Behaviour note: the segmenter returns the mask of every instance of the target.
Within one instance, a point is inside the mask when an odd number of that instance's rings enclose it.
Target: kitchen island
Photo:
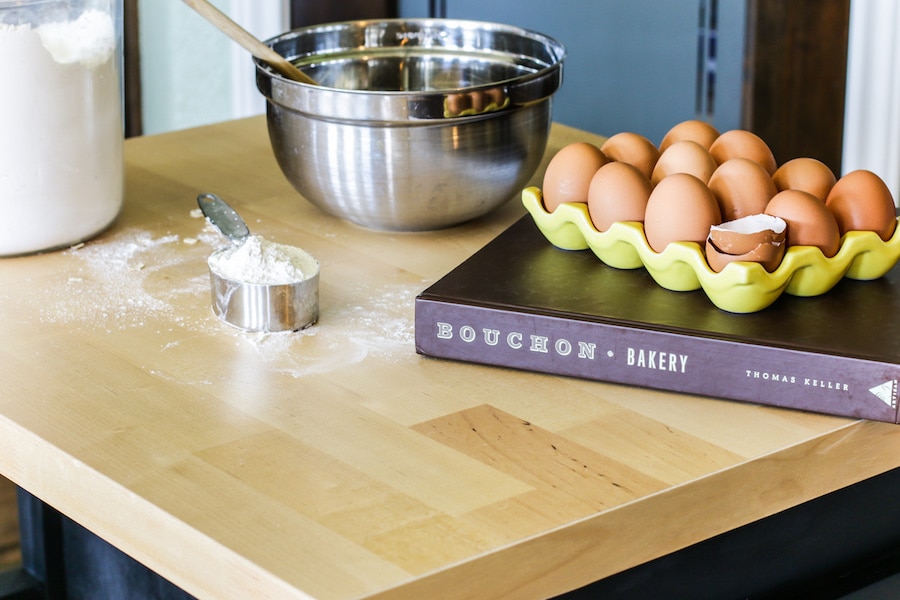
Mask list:
[[[900,467],[900,428],[893,425],[428,358],[415,354],[414,297],[526,213],[515,199],[479,221],[441,231],[407,234],[368,231],[326,215],[300,198],[279,172],[269,146],[264,118],[258,117],[126,141],[126,204],[111,229],[78,247],[42,255],[0,260],[0,381],[0,474],[194,596],[202,598],[324,598],[549,597],[579,588]],[[305,249],[321,261],[320,323],[293,334],[247,334],[220,322],[212,312],[206,258],[225,240],[196,213],[196,195],[217,193],[241,212],[255,234]],[[556,124],[540,173],[554,152],[570,141],[600,138]]]

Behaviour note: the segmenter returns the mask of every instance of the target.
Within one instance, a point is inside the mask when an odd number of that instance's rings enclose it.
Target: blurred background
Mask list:
[[[563,89],[554,99],[554,120],[605,135],[634,130],[657,142],[669,127],[688,118],[702,118],[721,130],[745,127],[769,142],[779,163],[801,155],[821,159],[837,173],[865,167],[883,176],[897,197],[900,186],[900,103],[894,101],[900,90],[900,5],[893,0],[701,0],[673,2],[665,0],[563,0],[553,3],[511,0],[347,0],[325,3],[308,0],[213,0],[220,9],[263,40],[295,27],[338,20],[385,17],[443,17],[495,21],[537,30],[563,41],[568,50]],[[250,56],[177,0],[126,0],[130,135],[151,134],[262,113],[264,102],[256,90]]]
[[[445,16],[508,23],[540,31],[561,41],[568,47],[565,84],[554,105],[558,120],[592,131],[642,130],[657,139],[678,119],[700,113],[730,127],[739,124],[745,17],[742,2],[722,2],[724,11],[714,11],[717,2],[681,2],[618,0],[564,0],[556,4],[502,0],[488,3],[477,0],[400,0],[396,2],[368,2],[357,10],[345,1],[346,9],[319,10],[319,15],[298,7],[303,2],[255,2],[253,11],[241,6],[252,3],[240,0],[216,0],[220,8],[259,37],[268,38],[289,28],[294,4],[294,25],[364,16],[397,15],[403,17]],[[233,54],[230,42],[178,2],[139,2],[145,133],[249,113],[264,107],[253,84],[251,64],[245,53]],[[246,86],[251,93],[245,98],[237,89]],[[728,44],[716,43],[720,34]],[[201,64],[216,66],[203,70]]]

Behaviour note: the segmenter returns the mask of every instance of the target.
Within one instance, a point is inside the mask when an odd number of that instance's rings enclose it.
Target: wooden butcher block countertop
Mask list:
[[[264,118],[257,117],[126,141],[126,207],[113,227],[81,247],[43,255],[0,260],[0,473],[200,598],[325,598],[544,597],[565,592],[900,465],[900,427],[890,425],[427,358],[414,353],[414,297],[525,213],[515,200],[480,221],[442,231],[416,234],[373,233],[324,214],[297,196],[277,168],[269,146]],[[198,192],[218,193],[240,211],[256,234],[306,249],[321,261],[320,323],[300,333],[263,335],[241,332],[220,322],[211,311],[206,258],[223,240],[194,210]],[[600,138],[555,124],[545,161],[565,143]]]

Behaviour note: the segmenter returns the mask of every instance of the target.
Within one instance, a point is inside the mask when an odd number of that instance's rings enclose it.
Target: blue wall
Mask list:
[[[535,30],[555,38],[568,47],[563,88],[555,97],[554,120],[604,135],[611,135],[620,131],[635,131],[658,143],[670,127],[680,121],[704,116],[697,113],[698,40],[700,33],[700,7],[709,5],[713,0],[558,0],[554,2],[528,2],[521,0],[446,0],[446,17],[501,22]],[[721,131],[740,127],[742,66],[744,43],[745,2],[719,0],[718,33],[714,114],[710,120]],[[429,0],[398,0],[400,15],[404,17],[429,17]]]

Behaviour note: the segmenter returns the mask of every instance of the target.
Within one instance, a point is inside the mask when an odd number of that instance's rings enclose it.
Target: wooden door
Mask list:
[[[338,2],[326,2],[306,0],[291,0],[291,27],[295,28],[315,24],[349,20],[393,17],[397,14],[396,0],[345,0]]]
[[[138,0],[125,0],[123,5],[124,11],[124,89],[125,133],[126,137],[141,135],[143,130],[141,91],[140,60],[138,16]]]
[[[779,163],[801,156],[814,157],[824,162],[838,175],[841,169],[849,23],[850,0],[748,0],[747,65],[743,112],[744,125],[768,142]]]

